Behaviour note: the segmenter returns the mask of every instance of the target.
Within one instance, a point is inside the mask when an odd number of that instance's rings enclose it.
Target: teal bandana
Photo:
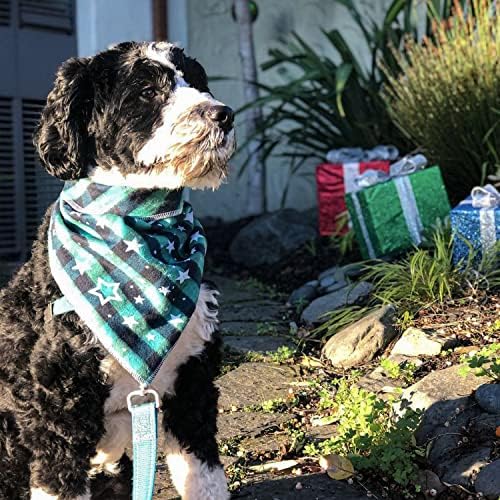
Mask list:
[[[135,379],[144,384],[149,384],[179,337],[194,311],[199,293],[206,250],[206,240],[200,223],[194,216],[191,206],[182,199],[182,191],[136,189],[122,186],[106,186],[84,179],[66,183],[53,209],[49,233],[49,261],[52,274],[61,291],[79,316],[103,345]]]

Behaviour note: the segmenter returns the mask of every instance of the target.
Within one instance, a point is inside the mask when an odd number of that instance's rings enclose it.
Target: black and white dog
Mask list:
[[[47,307],[61,295],[48,265],[47,235],[49,215],[41,225],[31,258],[0,294],[0,499],[91,499],[90,479],[98,472],[113,473],[125,450],[130,448],[131,424],[126,402],[126,395],[137,388],[137,382],[109,355],[74,312],[51,318],[46,315]],[[217,188],[226,176],[228,160],[235,148],[232,110],[214,99],[208,87],[206,73],[200,64],[169,43],[130,43],[117,45],[93,57],[68,60],[59,70],[36,133],[35,142],[42,162],[49,173],[61,179],[69,180],[87,177],[100,184],[132,186],[138,188]],[[217,391],[213,383],[219,360],[220,340],[217,333],[217,292],[207,284],[202,284],[196,310],[152,384],[162,398],[163,451],[166,456],[174,484],[182,498],[194,500],[221,500],[229,498],[224,472],[219,459],[216,441]]]

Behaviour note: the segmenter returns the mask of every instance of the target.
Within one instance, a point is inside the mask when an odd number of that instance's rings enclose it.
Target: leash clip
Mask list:
[[[159,394],[155,390],[151,389],[146,389],[142,386],[140,389],[130,392],[127,396],[127,406],[129,411],[132,412],[133,407],[132,400],[133,397],[144,397],[150,393],[154,398],[155,408],[158,409],[160,408],[160,401]]]

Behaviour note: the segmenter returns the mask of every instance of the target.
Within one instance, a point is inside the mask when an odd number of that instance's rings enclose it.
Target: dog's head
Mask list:
[[[166,42],[152,43],[126,42],[89,58],[70,59],[61,66],[35,134],[35,143],[42,162],[50,174],[65,180],[87,177],[104,184],[122,184],[145,188],[162,187],[174,189],[183,186],[195,188],[218,187],[226,176],[228,160],[235,148],[232,110],[215,99],[210,92],[205,71],[197,61],[185,55],[182,49]]]

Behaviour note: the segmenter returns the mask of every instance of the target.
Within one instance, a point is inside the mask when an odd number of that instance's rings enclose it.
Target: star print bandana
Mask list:
[[[206,249],[206,240],[201,225],[195,217],[190,204],[182,200],[182,191],[136,189],[122,186],[106,186],[84,179],[66,183],[52,211],[49,234],[49,261],[52,274],[61,291],[79,316],[103,345],[135,379],[144,384],[150,383],[186,325],[194,310],[199,293]]]

